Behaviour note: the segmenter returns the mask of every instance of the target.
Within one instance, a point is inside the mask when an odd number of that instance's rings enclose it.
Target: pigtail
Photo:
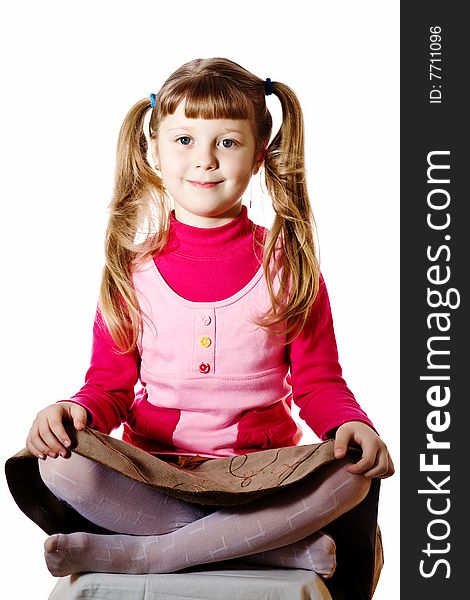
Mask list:
[[[292,334],[291,339],[300,333],[308,317],[309,310],[315,299],[319,286],[319,267],[316,250],[315,223],[306,183],[304,148],[304,130],[302,110],[296,95],[288,86],[275,81],[272,85],[272,91],[279,99],[282,109],[282,124],[279,131],[266,149],[265,160],[265,180],[267,189],[272,200],[275,216],[274,222],[266,241],[263,260],[266,279],[272,307],[260,318],[259,325],[271,327],[279,333]],[[278,284],[275,292],[275,279]]]
[[[123,353],[135,349],[140,329],[141,317],[139,306],[132,282],[132,272],[134,265],[165,245],[168,228],[169,209],[162,182],[147,160],[148,143],[143,129],[145,117],[150,107],[150,100],[141,100],[130,109],[122,124],[118,139],[113,197],[109,207],[109,217],[105,239],[105,264],[102,275],[100,294],[100,309],[113,340]],[[155,212],[160,216],[160,222],[158,228],[153,225]],[[137,243],[138,235],[144,238],[143,242]]]

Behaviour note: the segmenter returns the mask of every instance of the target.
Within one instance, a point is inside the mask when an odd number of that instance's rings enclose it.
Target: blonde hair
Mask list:
[[[179,104],[184,100],[186,117],[209,119],[248,119],[251,123],[256,143],[256,154],[263,153],[265,181],[275,213],[274,222],[264,242],[263,266],[270,297],[270,309],[259,316],[258,325],[293,339],[303,328],[319,288],[319,268],[316,250],[315,223],[307,191],[304,160],[304,131],[302,111],[297,96],[287,85],[273,80],[271,87],[282,107],[282,125],[271,142],[272,118],[265,101],[265,82],[239,65],[225,58],[195,59],[183,65],[168,78],[156,96],[153,108],[148,98],[141,100],[132,107],[124,119],[118,138],[114,189],[105,241],[105,259],[100,294],[100,309],[113,339],[122,352],[135,350],[141,327],[142,317],[132,280],[132,273],[136,265],[161,251],[167,242],[171,204],[162,181],[147,160],[148,144],[144,129],[145,117],[150,108],[149,137],[155,139],[162,119],[174,112]],[[138,234],[145,239],[137,244]]]

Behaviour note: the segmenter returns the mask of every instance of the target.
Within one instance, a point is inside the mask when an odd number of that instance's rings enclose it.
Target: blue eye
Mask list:
[[[181,145],[189,145],[191,141],[191,138],[188,136],[182,136],[178,138],[177,141],[179,141]]]
[[[229,149],[227,148],[231,148],[235,145],[235,141],[231,139],[223,139],[221,142],[223,147]]]

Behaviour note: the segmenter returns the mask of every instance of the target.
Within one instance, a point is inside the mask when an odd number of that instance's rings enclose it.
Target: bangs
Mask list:
[[[254,116],[254,110],[253,103],[232,80],[219,75],[204,74],[181,81],[160,98],[159,111],[162,117],[173,114],[181,102],[185,102],[185,117],[192,119],[246,119],[252,121]]]

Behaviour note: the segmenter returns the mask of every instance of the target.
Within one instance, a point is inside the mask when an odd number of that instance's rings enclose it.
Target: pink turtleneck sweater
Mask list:
[[[168,285],[180,296],[193,302],[216,302],[234,295],[252,280],[260,265],[260,248],[253,239],[261,241],[267,231],[249,221],[246,207],[242,207],[241,214],[226,225],[213,228],[197,228],[180,223],[171,215],[169,240],[163,252],[154,258],[156,267]],[[326,287],[322,277],[322,284],[306,325],[301,333],[287,348],[290,371],[288,381],[292,387],[293,400],[300,407],[300,416],[322,440],[342,423],[354,420],[373,425],[359,405],[343,379],[339,362],[331,312]],[[135,396],[135,387],[140,377],[140,358],[138,350],[124,355],[116,353],[114,344],[98,311],[93,331],[93,347],[90,367],[87,372],[84,386],[71,400],[85,407],[90,416],[90,426],[107,433],[127,421]]]

